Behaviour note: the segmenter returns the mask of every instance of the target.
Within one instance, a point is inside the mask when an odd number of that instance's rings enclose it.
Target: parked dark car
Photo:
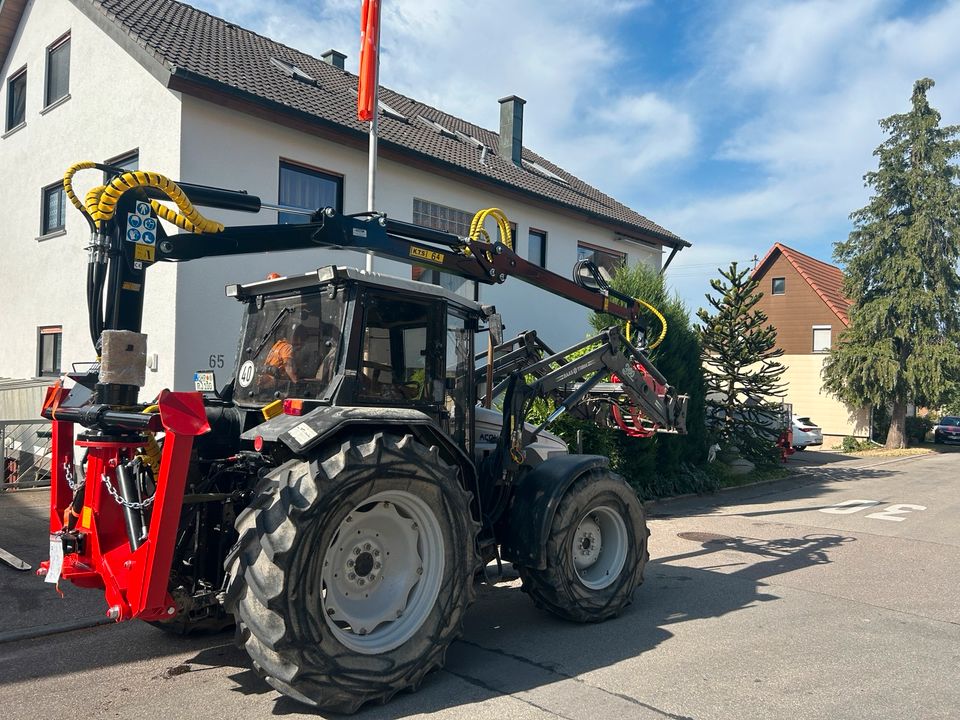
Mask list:
[[[935,443],[954,442],[960,442],[960,417],[954,416],[944,416],[934,428],[934,439]]]

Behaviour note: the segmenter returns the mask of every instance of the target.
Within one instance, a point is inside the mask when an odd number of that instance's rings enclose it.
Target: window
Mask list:
[[[527,259],[531,262],[542,267],[546,267],[547,232],[537,230],[530,228],[528,234],[528,255]]]
[[[785,278],[781,277],[777,278],[772,278],[772,295],[781,295],[785,294]]]
[[[326,207],[332,207],[338,212],[342,212],[342,203],[343,181],[342,177],[280,160],[278,203],[282,206],[313,211]],[[309,222],[309,216],[295,213],[278,212],[278,222],[282,224],[296,224]]]
[[[447,414],[446,418],[441,417],[441,422],[445,422],[447,432],[455,438],[461,447],[471,447],[472,438],[468,446],[467,428],[472,426],[473,403],[468,402],[473,384],[473,331],[468,329],[466,319],[448,310],[447,321],[447,346],[443,401]]]
[[[577,253],[579,261],[586,259],[591,260],[600,268],[604,269],[612,276],[618,267],[626,262],[626,255],[613,250],[606,249],[584,243],[578,243]]]
[[[832,326],[825,325],[821,326],[813,326],[813,353],[827,353],[831,348],[831,344]]]
[[[454,234],[463,237],[468,236],[473,216],[471,213],[415,198],[413,202],[413,223],[419,225]]]
[[[57,183],[43,189],[42,198],[41,236],[43,236],[64,230],[65,224],[65,195],[62,183]]]
[[[69,33],[57,41],[47,49],[46,71],[45,108],[69,94],[70,48],[70,37]]]
[[[25,66],[23,69],[8,80],[7,93],[6,131],[17,127],[25,122],[25,110],[26,88],[27,73]]]
[[[473,214],[420,199],[414,197],[412,221],[414,224],[465,237],[469,235]],[[478,284],[428,267],[413,266],[411,275],[412,279],[444,287],[465,297],[478,301],[479,293]]]
[[[38,328],[38,376],[60,376],[61,369],[62,326],[47,326]]]
[[[362,358],[359,373],[359,400],[378,404],[407,403],[411,401],[435,401],[434,393],[438,390],[434,385],[436,354],[428,350],[436,347],[441,339],[436,337],[429,304],[397,299],[396,295],[383,295],[372,293],[361,299],[365,312]]]

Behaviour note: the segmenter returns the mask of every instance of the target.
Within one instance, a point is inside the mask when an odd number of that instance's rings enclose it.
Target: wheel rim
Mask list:
[[[602,506],[589,510],[581,520],[575,532],[572,550],[574,567],[578,578],[586,587],[596,590],[602,589],[612,584],[620,575],[626,560],[629,542],[625,523],[620,514],[608,506]]]
[[[444,566],[444,537],[434,511],[421,498],[404,491],[385,491],[375,495],[353,509],[344,517],[325,554],[322,569],[322,611],[328,626],[343,645],[359,653],[377,654],[389,651],[403,644],[421,627],[433,608],[441,585]]]

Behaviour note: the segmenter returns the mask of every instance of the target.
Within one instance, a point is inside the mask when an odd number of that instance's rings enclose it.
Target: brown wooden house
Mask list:
[[[848,310],[850,302],[842,292],[843,274],[839,268],[799,252],[777,242],[753,271],[753,277],[759,281],[763,296],[757,307],[763,310],[777,330],[777,345],[785,351],[781,361],[787,368],[783,378],[787,386],[784,400],[792,404],[795,416],[808,417],[822,428],[825,437],[824,448],[834,445],[826,436],[837,439],[845,436],[868,437],[870,433],[870,408],[851,408],[822,389],[821,371],[828,352],[842,331],[849,325]]]

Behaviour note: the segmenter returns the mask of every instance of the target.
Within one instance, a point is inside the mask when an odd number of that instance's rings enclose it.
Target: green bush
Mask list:
[[[851,436],[843,437],[840,448],[843,452],[859,452],[869,450],[874,448],[874,446],[868,439],[861,440]]]
[[[927,434],[933,427],[933,421],[928,417],[906,417],[905,434],[908,443],[922,444],[925,440]]]

